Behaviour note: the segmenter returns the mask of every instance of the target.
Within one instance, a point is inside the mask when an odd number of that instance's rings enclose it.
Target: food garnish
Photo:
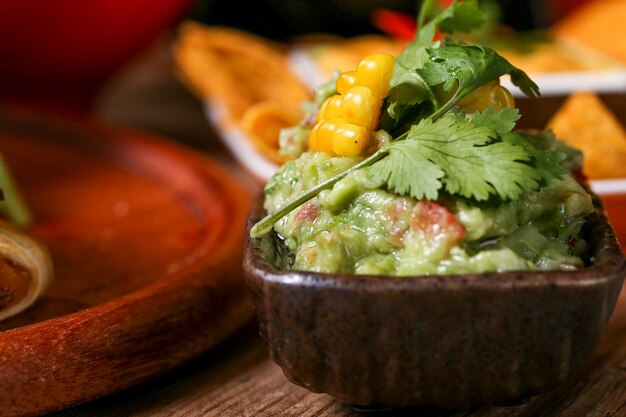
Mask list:
[[[275,229],[290,251],[295,252],[295,268],[328,272],[383,273],[409,274],[413,272],[440,273],[462,269],[459,265],[476,261],[473,256],[490,247],[495,257],[478,269],[576,268],[583,264],[572,252],[581,253],[584,239],[570,239],[570,248],[560,240],[577,236],[586,214],[592,210],[590,198],[568,174],[568,148],[548,133],[517,132],[514,128],[520,116],[510,92],[498,83],[504,74],[529,97],[538,97],[538,87],[527,75],[489,48],[447,39],[432,41],[437,32],[452,33],[476,30],[485,20],[476,0],[463,2],[453,2],[449,8],[437,14],[434,1],[425,1],[420,12],[416,37],[395,60],[391,56],[380,54],[364,57],[355,71],[341,74],[318,112],[317,123],[309,132],[309,151],[283,167],[266,185],[266,209],[271,213],[250,229],[251,237],[260,237]],[[410,245],[429,251],[424,241],[435,247],[440,243],[440,256],[427,267],[408,267],[402,259],[412,251]],[[513,223],[501,229],[485,217],[483,231],[468,218],[474,216],[506,216],[507,210]],[[374,259],[369,251],[350,247],[363,243],[349,233],[360,234],[367,240],[373,233],[382,235],[384,239],[374,245]],[[320,260],[325,256],[322,247],[343,253],[340,269],[326,268]],[[395,265],[382,271],[371,266],[383,258]],[[372,223],[390,221],[390,229],[361,223],[370,214]],[[514,235],[528,246],[522,249],[509,237]],[[499,256],[509,260],[501,264],[492,260]],[[546,257],[544,252],[549,246],[552,254]]]

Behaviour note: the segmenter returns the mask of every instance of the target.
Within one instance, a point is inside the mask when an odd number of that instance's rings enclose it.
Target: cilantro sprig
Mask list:
[[[411,55],[411,49],[429,46],[432,42],[438,28],[443,32],[451,34],[458,32],[469,32],[481,28],[487,21],[485,12],[478,6],[478,0],[467,0],[463,2],[454,1],[447,9],[440,12],[437,9],[437,0],[425,0],[422,5],[418,18],[418,26],[419,30],[416,35],[415,39],[404,52]]]
[[[484,47],[459,43],[446,39],[441,46],[427,49],[430,60],[421,68],[416,70],[430,86],[442,85],[445,92],[452,92],[456,88],[453,98],[445,106],[454,105],[473,91],[481,86],[499,78],[507,74],[511,76],[511,81],[522,90],[524,94],[530,97],[539,97],[539,88],[523,71],[515,67],[492,49]]]
[[[427,198],[435,201],[443,188],[448,193],[479,201],[486,200],[493,194],[504,200],[515,200],[525,191],[530,191],[537,188],[541,177],[530,162],[533,156],[531,151],[510,141],[503,141],[500,135],[510,133],[501,129],[498,120],[500,113],[509,113],[503,117],[517,116],[517,111],[504,109],[498,113],[491,111],[476,114],[478,122],[463,113],[455,114],[447,114],[434,123],[432,119],[425,119],[413,127],[405,140],[389,144],[387,148],[390,156],[371,165],[370,176],[402,195],[409,195],[417,199]]]
[[[543,183],[547,183],[567,172],[562,165],[565,155],[527,138],[525,134],[512,131],[519,116],[518,110],[504,109],[498,112],[490,110],[470,115],[454,110],[461,100],[476,89],[507,74],[511,76],[511,81],[529,97],[539,96],[539,88],[526,74],[489,48],[456,42],[449,39],[432,42],[437,29],[447,33],[476,30],[485,20],[476,0],[456,1],[446,10],[436,15],[433,1],[427,0],[423,3],[419,18],[419,29],[415,39],[396,60],[396,66],[389,93],[383,108],[381,124],[383,128],[395,134],[395,139],[358,164],[300,194],[263,219],[252,228],[250,233],[251,237],[260,237],[272,230],[274,223],[296,208],[357,170],[367,169],[372,178],[400,195],[409,195],[417,199],[436,200],[442,192],[482,201],[494,196],[503,200],[515,200],[523,193],[537,189]]]
[[[485,14],[478,6],[477,0],[468,0],[464,2],[455,2],[442,12],[437,13],[437,1],[424,0],[418,19],[418,31],[415,38],[396,59],[394,75],[390,84],[390,89],[383,112],[383,127],[390,131],[397,125],[408,118],[408,124],[423,117],[425,112],[438,110],[444,102],[436,87],[440,82],[429,82],[426,78],[428,73],[420,72],[429,62],[432,58],[432,49],[438,47],[433,41],[438,28],[447,33],[466,32],[477,29],[486,21]]]

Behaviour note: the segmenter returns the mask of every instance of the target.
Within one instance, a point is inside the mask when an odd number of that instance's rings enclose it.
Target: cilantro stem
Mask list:
[[[437,6],[437,0],[423,0],[418,17],[417,26],[418,32],[426,23],[428,16],[432,14],[433,9]],[[416,38],[417,40],[417,33]]]
[[[394,139],[392,139],[392,142],[395,142],[403,140],[407,138],[410,132],[410,129],[408,130]]]
[[[322,191],[331,188],[340,180],[344,178],[352,172],[371,165],[385,157],[389,152],[384,148],[382,148],[361,162],[338,174],[290,200],[278,209],[265,217],[252,227],[250,231],[250,236],[254,238],[259,238],[270,232],[274,224],[281,218],[302,204],[318,195]]]
[[[441,117],[456,105],[460,100],[459,93],[460,89],[458,89],[450,100],[443,106],[438,109],[432,114],[428,117],[434,121],[438,120]]]
[[[0,204],[0,212],[4,213],[12,224],[19,227],[23,227],[28,225],[32,221],[32,217],[14,182],[9,170],[1,156],[0,157],[0,187],[3,196],[3,200]]]

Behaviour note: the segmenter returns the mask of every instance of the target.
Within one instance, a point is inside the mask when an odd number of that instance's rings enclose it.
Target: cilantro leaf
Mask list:
[[[409,195],[417,199],[428,199],[433,200],[437,199],[438,191],[442,186],[440,179],[446,174],[436,165],[432,161],[415,156],[415,142],[405,140],[395,143],[388,148],[389,156],[383,159],[369,168],[369,175],[376,181],[382,183],[386,183],[396,192],[401,195]]]
[[[429,102],[423,102],[419,104],[404,104],[397,101],[385,100],[384,110],[381,114],[379,127],[389,133],[394,137],[398,137],[409,130],[411,125],[424,118],[429,116],[433,112],[434,106]]]
[[[520,118],[519,109],[514,109],[504,108],[496,112],[493,109],[489,108],[482,112],[477,112],[471,115],[472,122],[478,126],[485,126],[496,132],[499,136],[512,131]]]
[[[429,59],[425,48],[418,48],[411,54],[404,54],[396,59],[394,74],[390,83],[390,87],[382,114],[383,118],[381,125],[387,130],[395,130],[403,121],[412,120],[419,116],[423,116],[426,110],[432,111],[433,108],[437,108],[439,104],[435,93],[431,87],[415,70],[422,67]]]
[[[400,120],[401,116],[406,120],[415,121],[424,116],[424,110],[434,111],[432,119],[437,119],[474,90],[509,73],[512,80],[528,96],[539,96],[539,90],[536,84],[522,71],[516,68],[490,48],[456,43],[447,39],[441,46],[413,48],[413,53],[419,55],[412,58],[408,54],[397,58],[395,74],[391,82],[391,88],[386,101],[383,114],[387,115],[385,126],[394,130],[402,124]],[[510,119],[500,121],[505,124],[513,124],[520,117],[514,118],[512,113]],[[424,53],[428,56],[429,60],[424,60]]]
[[[417,70],[427,82],[431,86],[442,84],[445,91],[451,91],[458,85],[456,96],[457,101],[461,99],[477,88],[506,74],[510,74],[513,84],[519,87],[523,93],[530,97],[539,97],[539,88],[524,72],[515,67],[492,49],[485,47],[460,43],[449,40],[445,40],[441,46],[426,49],[431,59],[423,68]]]
[[[431,160],[443,169],[446,174],[444,181],[446,190],[451,194],[456,194],[469,198],[474,198],[479,201],[488,199],[490,194],[495,194],[504,199],[516,199],[523,191],[535,189],[538,185],[534,169],[521,161],[527,161],[531,158],[522,147],[502,142],[493,142],[497,137],[497,133],[486,127],[476,125],[470,121],[457,122],[454,116],[445,116],[437,122],[426,120],[413,127],[407,140],[420,141],[423,156]]]
[[[584,157],[582,151],[569,145],[564,141],[557,138],[551,130],[540,132],[539,136],[544,139],[545,149],[563,153],[566,157],[563,164],[567,169],[572,171],[576,170],[580,170],[583,164]]]
[[[376,179],[385,181],[389,188],[400,194],[408,194],[416,198],[436,199],[441,188],[445,189],[448,193],[478,200],[487,200],[492,194],[504,199],[516,200],[524,191],[536,189],[539,184],[540,176],[529,163],[531,156],[524,147],[509,142],[499,141],[498,133],[484,124],[480,126],[469,119],[459,120],[459,115],[447,115],[435,122],[426,118],[413,127],[404,141],[393,142],[385,147],[389,156],[371,165],[370,172]]]
[[[414,70],[422,67],[428,62],[430,58],[426,50],[426,46],[418,45],[414,43],[410,43],[396,59],[396,71],[398,67],[401,69]]]
[[[546,183],[550,183],[552,180],[560,178],[569,171],[563,164],[567,157],[565,153],[549,149],[550,145],[547,139],[542,134],[535,135],[524,132],[511,132],[501,136],[504,142],[523,147],[531,157],[531,164],[541,176]]]
[[[452,6],[444,10],[439,16],[439,27],[441,31],[451,34],[458,32],[470,32],[474,30],[479,29],[486,23],[486,14],[484,9],[479,6],[478,0],[468,0],[463,2],[456,1]]]
[[[397,62],[400,67],[410,70],[421,68],[428,59],[425,48],[431,46],[437,29],[438,28],[447,33],[464,32],[468,32],[480,28],[486,21],[486,14],[479,8],[477,0],[469,0],[462,2],[454,1],[449,7],[427,20],[427,15],[435,13],[436,7],[436,2],[426,0],[423,5],[419,18],[419,29],[414,40],[406,46],[402,53],[397,58]]]
[[[412,45],[419,46],[429,46],[432,42],[438,27],[444,32],[451,34],[457,32],[469,32],[479,28],[486,22],[485,13],[480,8],[478,4],[478,0],[467,0],[463,2],[459,2],[455,0],[450,6],[432,18],[426,24],[420,25],[416,38]],[[422,16],[419,17],[422,24],[426,20],[423,14],[430,13],[429,7],[424,7]]]
[[[413,105],[428,101],[436,103],[435,95],[432,89],[424,79],[414,70],[403,67],[402,64],[398,63],[390,84],[390,89],[388,95],[390,101],[399,103]]]
[[[468,31],[480,27],[485,19],[478,7],[477,0],[469,0],[461,3],[455,2],[448,8],[433,18],[419,31],[415,40],[408,45],[396,59],[396,65],[393,78],[392,77],[390,95],[394,97],[394,87],[398,94],[394,101],[399,101],[405,104],[414,104],[429,99],[434,102],[434,95],[431,88],[416,71],[424,67],[430,58],[426,48],[431,45],[437,28],[441,26],[442,30],[452,33],[456,31]],[[429,9],[426,2],[423,10]],[[414,93],[410,96],[405,93],[410,91]]]
[[[426,100],[434,101],[434,94],[429,84],[415,71],[420,68],[423,68],[430,58],[425,48],[421,47],[410,46],[405,49],[401,55],[396,58],[394,73],[390,83],[390,90],[388,96],[391,97],[392,102],[398,102],[404,104],[415,104],[420,103]]]

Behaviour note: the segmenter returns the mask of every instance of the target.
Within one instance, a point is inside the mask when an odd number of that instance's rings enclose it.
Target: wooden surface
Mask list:
[[[142,134],[89,123],[52,122],[39,116],[0,109],[0,148],[37,220],[29,231],[47,245],[52,254],[56,278],[52,286],[34,306],[23,313],[0,323],[0,416],[36,414],[80,403],[136,384],[185,362],[229,336],[252,316],[250,304],[241,279],[240,256],[244,225],[249,203],[248,195],[218,167],[193,153]]]
[[[409,409],[362,413],[340,404],[325,394],[314,394],[287,381],[279,367],[266,358],[265,351],[252,323],[224,344],[191,363],[140,386],[86,405],[55,414],[54,417],[111,416],[173,416],[270,417],[281,416],[356,417],[364,415],[388,416],[475,417],[596,416],[601,417],[626,416],[626,292],[623,292],[600,346],[585,368],[566,383],[550,393],[528,399],[524,405],[468,410]]]

